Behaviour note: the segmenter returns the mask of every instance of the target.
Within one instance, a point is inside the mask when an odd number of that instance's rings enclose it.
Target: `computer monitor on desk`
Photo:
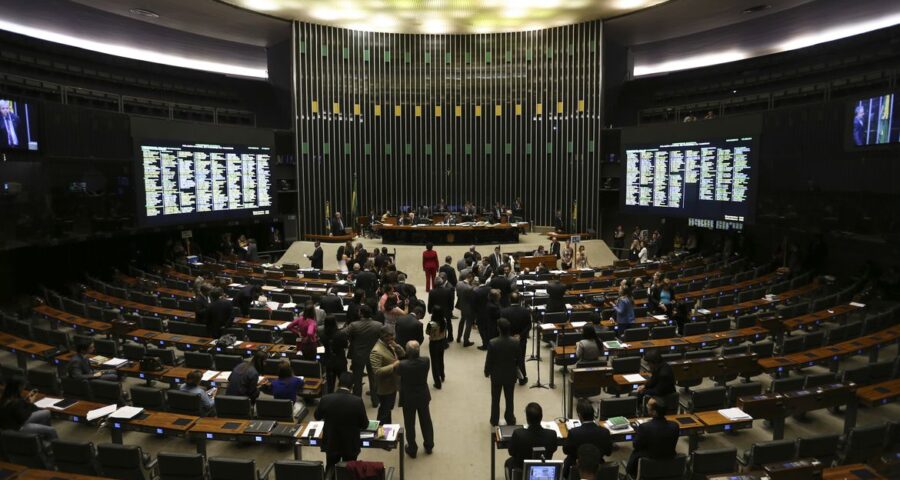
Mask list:
[[[559,460],[548,460],[544,461],[538,460],[524,460],[523,480],[562,480],[563,461]]]

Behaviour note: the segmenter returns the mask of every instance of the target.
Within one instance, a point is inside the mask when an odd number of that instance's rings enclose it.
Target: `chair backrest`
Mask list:
[[[123,480],[150,480],[150,471],[145,467],[142,450],[139,446],[131,445],[107,444],[99,444],[97,447],[97,457],[100,467],[102,476]]]
[[[174,453],[160,452],[157,457],[159,472],[159,480],[204,480],[205,476],[205,468],[204,459],[202,455],[198,453]]]
[[[840,436],[837,434],[824,435],[809,437],[801,436],[797,442],[797,458],[815,458],[819,460],[826,466],[830,466],[836,457],[840,443]]]
[[[45,469],[52,469],[52,464],[49,458],[44,452],[42,441],[37,434],[10,430],[5,430],[0,433],[0,444],[9,461],[32,468]]]
[[[818,348],[822,346],[825,340],[825,331],[818,331],[807,334],[803,337],[804,341],[803,349],[808,350]]]
[[[887,424],[880,424],[880,425],[857,427],[852,430],[848,436],[842,456],[841,461],[842,464],[858,463],[868,463],[869,460],[880,456],[883,449],[883,444],[887,429]]]
[[[882,361],[876,362],[869,364],[869,380],[873,383],[878,383],[892,378],[894,375],[895,364],[896,360],[886,360]]]
[[[774,343],[770,341],[764,341],[751,344],[749,348],[749,353],[755,353],[760,358],[768,358],[772,356],[774,352]]]
[[[659,460],[648,458],[641,458],[638,462],[637,475],[636,480],[657,480],[682,479],[686,471],[687,461],[687,457],[683,454],[679,454],[671,459],[663,459]]]
[[[641,328],[630,328],[624,332],[623,340],[627,342],[630,341],[640,341],[649,339],[650,328],[643,327]]]
[[[718,409],[723,408],[726,402],[726,387],[714,387],[710,388],[691,390],[691,402],[693,407],[692,411],[700,411]]]
[[[118,356],[118,351],[117,344],[115,340],[100,339],[95,339],[94,342],[95,349],[97,354],[111,358]]]
[[[296,359],[292,359],[291,362],[292,369],[295,375],[304,377],[305,378],[321,378],[323,377],[320,363],[316,361]]]
[[[141,361],[146,355],[146,346],[142,344],[126,343],[123,347],[123,356],[127,359],[133,361]]]
[[[729,318],[719,319],[710,321],[708,326],[708,330],[710,333],[727,331],[731,329],[731,322]]]
[[[863,365],[858,367],[845,369],[840,374],[840,381],[843,383],[847,383],[852,382],[858,385],[864,385],[869,383],[870,375],[870,370],[869,365]]]
[[[249,308],[249,317],[252,319],[270,319],[270,313],[269,309],[265,308]]]
[[[762,392],[762,384],[758,382],[750,382],[746,383],[740,383],[727,386],[727,406],[734,406],[737,399],[744,396],[757,395]]]
[[[203,414],[202,409],[202,404],[199,395],[174,389],[167,390],[166,400],[169,412],[190,415],[195,415],[199,416]]]
[[[214,362],[211,354],[203,352],[184,352],[184,365],[186,368],[203,369],[213,369]]]
[[[751,446],[750,453],[747,464],[748,468],[757,468],[769,463],[788,461],[794,458],[795,452],[795,442],[792,440],[778,440],[766,442],[755,443]]]
[[[830,384],[835,383],[835,373],[824,373],[822,374],[814,374],[806,376],[803,388],[808,389]]]
[[[705,322],[692,322],[688,323],[685,323],[683,327],[683,334],[686,336],[697,335],[704,334],[708,332],[708,324]]]
[[[274,334],[273,330],[267,329],[254,328],[250,328],[245,330],[248,340],[253,342],[270,343],[275,343]]]
[[[165,410],[165,391],[154,387],[135,385],[130,388],[130,394],[132,402],[134,406],[154,410]]]
[[[691,453],[691,470],[692,474],[691,478],[697,480],[706,479],[708,475],[733,472],[737,471],[737,450],[734,448],[723,448],[725,449],[697,450]]]
[[[275,480],[323,480],[325,473],[323,463],[320,461],[279,460],[273,463],[273,468],[275,475]]]
[[[119,382],[97,379],[93,379],[89,381],[93,400],[99,402],[111,404],[114,403],[120,406],[125,404],[121,386]]]
[[[82,399],[89,400],[93,398],[92,395],[90,383],[85,379],[70,377],[64,377],[61,382],[64,394],[67,396],[73,396]]]
[[[216,370],[221,371],[232,371],[236,367],[243,361],[242,357],[235,355],[227,355],[219,354],[215,356],[215,362]]]
[[[254,459],[238,459],[218,457],[208,457],[209,480],[257,480],[258,476]]]
[[[286,399],[267,399],[259,398],[255,404],[257,418],[267,420],[271,420],[293,422],[293,402]]]
[[[641,357],[637,356],[631,357],[617,357],[612,359],[611,363],[612,371],[617,374],[639,373],[641,365]]]
[[[663,339],[672,338],[676,336],[677,326],[658,326],[650,330],[649,339]]]
[[[59,395],[61,391],[60,381],[56,370],[40,369],[29,369],[27,372],[27,382],[29,386],[46,394]],[[11,370],[9,371],[4,371],[5,375],[16,373]]]
[[[747,345],[732,345],[730,346],[723,346],[721,350],[721,354],[722,356],[742,354],[747,353]]]
[[[247,419],[251,418],[251,405],[249,397],[228,395],[216,395],[215,400],[216,413],[217,417]]]
[[[613,417],[622,416],[628,418],[634,417],[637,411],[638,401],[637,397],[623,397],[621,398],[605,398],[600,400],[599,417],[603,419],[608,419]]]
[[[711,350],[695,350],[691,351],[687,351],[684,356],[685,360],[690,360],[702,358],[709,358],[715,356],[715,352]]]
[[[618,463],[614,462],[607,462],[599,466],[595,478],[597,480],[618,480],[619,476],[619,467]]]
[[[164,365],[171,366],[175,366],[178,364],[175,350],[163,348],[147,348],[147,356],[154,357],[158,359]]]
[[[805,378],[803,377],[788,377],[786,378],[782,378],[774,379],[770,384],[769,391],[773,393],[783,393],[802,389],[804,384]]]
[[[83,443],[66,441],[55,439],[51,444],[55,464],[58,470],[69,473],[96,476],[100,474],[96,460],[96,450],[92,442]]]

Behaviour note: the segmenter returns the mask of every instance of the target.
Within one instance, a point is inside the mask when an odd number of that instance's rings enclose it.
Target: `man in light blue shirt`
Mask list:
[[[200,386],[202,375],[199,370],[194,370],[188,374],[185,383],[181,385],[179,389],[184,392],[193,393],[200,396],[201,402],[203,408],[204,414],[209,414],[214,407],[214,403],[213,399],[217,389],[213,388],[206,390]]]

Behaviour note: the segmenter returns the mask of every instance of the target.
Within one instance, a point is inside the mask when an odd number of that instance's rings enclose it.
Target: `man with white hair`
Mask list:
[[[20,117],[12,110],[13,106],[12,101],[4,99],[0,101],[0,129],[2,129],[2,133],[0,133],[0,146],[15,147],[20,146],[20,138],[22,135]]]
[[[433,425],[430,414],[429,406],[431,398],[427,382],[430,365],[430,358],[420,356],[420,345],[418,341],[412,340],[406,344],[406,358],[400,361],[396,371],[400,378],[400,405],[403,411],[404,423],[404,429],[407,441],[406,452],[410,457],[415,458],[417,454],[416,432],[415,427],[417,415],[418,417],[426,453],[431,455],[434,445]]]

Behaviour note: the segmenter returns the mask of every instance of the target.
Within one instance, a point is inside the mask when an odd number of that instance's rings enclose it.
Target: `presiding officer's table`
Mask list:
[[[469,244],[492,243],[518,243],[519,234],[523,224],[513,223],[500,223],[496,224],[485,224],[429,225],[396,225],[382,224],[375,227],[382,237],[384,243],[403,243],[422,244],[428,242],[439,244]]]

